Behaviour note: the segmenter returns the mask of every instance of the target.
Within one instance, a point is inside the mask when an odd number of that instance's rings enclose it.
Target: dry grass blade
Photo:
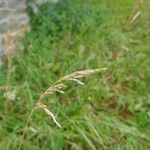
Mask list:
[[[74,81],[81,85],[83,85],[85,84],[81,81],[77,79],[68,79]]]
[[[133,7],[131,14],[129,18],[129,23],[131,23],[140,15],[140,11],[139,10],[144,1],[145,0],[137,0],[134,6]],[[135,19],[134,20],[134,18],[135,18]]]
[[[40,102],[37,104],[37,108],[42,108],[48,115],[48,117],[49,115],[60,129],[61,127],[61,126],[57,121],[55,116],[47,107],[47,106]]]
[[[12,86],[6,86],[8,85],[4,86],[0,86],[0,90],[7,91],[13,88]]]
[[[36,133],[37,133],[37,130],[35,128],[31,127],[28,128],[28,129],[33,132]]]
[[[133,17],[131,21],[130,22],[132,23],[140,16],[141,12],[139,10]]]
[[[14,43],[14,41],[9,31],[5,36],[4,38],[5,48],[5,52],[7,64],[7,82],[9,82],[10,74],[10,73],[12,62],[13,55],[15,46]]]

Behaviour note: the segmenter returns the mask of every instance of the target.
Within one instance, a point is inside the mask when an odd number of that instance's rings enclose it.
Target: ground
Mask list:
[[[140,15],[132,23],[131,21],[135,14],[132,14],[136,0],[117,0],[113,1],[95,0],[64,0],[59,3],[42,5],[36,15],[32,11],[29,7],[29,14],[31,18],[31,32],[27,33],[25,37],[23,47],[20,47],[21,51],[14,57],[11,65],[9,78],[8,75],[7,62],[0,71],[0,149],[9,149],[14,150],[18,149],[20,142],[22,141],[22,149],[29,150],[51,150],[74,149],[78,150],[82,149],[97,150],[150,150],[150,91],[149,87],[150,83],[149,57],[150,39],[149,35],[150,31],[149,1],[145,0],[141,7],[136,12],[140,11]],[[51,85],[61,77],[69,73],[80,70],[98,68],[103,68],[104,66],[107,70],[91,75],[81,80],[86,85],[79,85],[71,81],[66,83],[65,94],[57,93],[43,99],[43,102],[55,115],[62,128],[59,128],[45,112],[41,110],[37,110],[33,115],[23,139],[21,137],[25,123],[30,112],[40,95]]]

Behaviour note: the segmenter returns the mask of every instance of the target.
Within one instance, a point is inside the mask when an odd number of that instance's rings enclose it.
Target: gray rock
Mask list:
[[[26,4],[26,0],[9,0],[7,4],[7,7],[15,9],[17,7],[21,6],[25,6]]]
[[[29,18],[27,14],[20,14],[16,16],[16,17],[20,23],[24,22],[25,20],[29,20]]]
[[[0,0],[0,56],[3,55],[4,55],[4,51],[5,47],[4,40],[4,35],[5,35],[9,32],[11,32],[13,38],[15,42],[15,45],[17,45],[17,42],[15,41],[19,41],[20,44],[21,38],[21,37],[25,34],[23,33],[30,30],[29,19],[29,18],[26,11],[27,7],[27,1],[25,0]],[[56,2],[60,0],[29,0],[29,4],[33,4],[32,6],[36,5],[35,6],[37,12],[38,10],[38,9],[37,5],[41,5],[42,3],[49,2]],[[0,65],[1,63],[1,57],[0,59]],[[34,2],[36,3],[31,3]]]
[[[7,2],[5,1],[7,0],[0,0],[0,8],[1,8],[5,7]]]
[[[2,34],[8,32],[9,28],[9,19],[7,18],[3,19],[1,19],[0,22],[0,34]]]
[[[12,13],[12,10],[6,7],[2,8],[0,8],[0,17],[4,17],[2,18],[6,17]]]

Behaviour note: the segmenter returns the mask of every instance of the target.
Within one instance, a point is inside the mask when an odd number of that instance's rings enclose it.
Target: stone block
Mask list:
[[[7,0],[0,0],[0,8],[1,8],[5,7],[7,2],[5,1]]]
[[[47,2],[51,2],[54,3],[60,1],[58,0],[35,0],[36,3],[40,5]]]
[[[9,28],[9,19],[7,18],[3,18],[5,19],[1,19],[0,22],[0,34],[2,34],[8,32]]]
[[[9,30],[7,31],[12,31],[16,30],[19,26],[20,23],[16,17],[12,15],[13,16],[9,16]]]
[[[21,15],[17,15],[16,17],[19,23],[19,25],[28,25],[29,23],[29,18],[27,14],[19,14]]]
[[[18,6],[14,9],[14,13],[17,14],[21,14],[26,13],[27,9],[27,6],[25,5],[20,5],[22,6]]]
[[[14,43],[15,41],[16,47],[20,44],[25,32],[30,30],[29,18],[26,11],[27,7],[27,1],[25,0],[0,0],[0,56],[5,54],[4,53],[5,49],[4,44],[5,46],[4,40],[4,36],[9,33],[11,33],[11,34],[14,39]],[[36,2],[35,7],[37,3],[38,6],[39,5],[46,2],[56,2],[60,0],[28,0],[29,4],[31,4],[29,3],[35,4],[31,2],[35,1]],[[0,57],[0,61],[1,61],[1,57]]]
[[[7,7],[14,9],[17,7],[26,6],[26,0],[8,0]]]
[[[2,34],[0,37],[0,58],[3,54],[4,56],[4,38]]]
[[[12,14],[13,11],[10,9],[6,7],[2,8],[0,8],[0,19],[6,18],[8,15]]]

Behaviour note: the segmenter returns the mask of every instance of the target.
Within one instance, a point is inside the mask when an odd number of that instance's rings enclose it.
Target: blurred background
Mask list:
[[[150,46],[150,0],[46,0],[0,0],[0,150],[14,150],[18,149],[31,150],[150,150],[150,61],[150,54],[149,50]],[[75,79],[74,81],[65,81],[65,87],[62,92],[58,87],[51,86],[62,77],[70,73],[94,68],[107,68],[107,69],[84,78],[79,81]],[[37,106],[37,102],[41,96],[49,87],[53,87],[53,94],[49,93],[48,97],[42,97],[42,104]],[[55,122],[54,117],[50,112],[53,112],[59,123]],[[28,117],[35,107],[37,108],[32,115]],[[85,85],[78,85],[83,83]]]

